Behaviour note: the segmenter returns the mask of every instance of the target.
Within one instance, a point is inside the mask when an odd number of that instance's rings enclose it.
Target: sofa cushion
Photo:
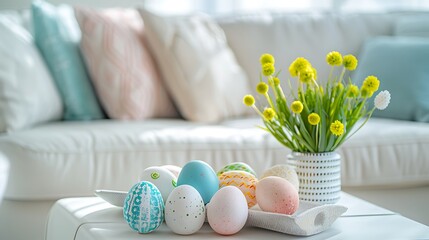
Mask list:
[[[64,110],[64,120],[81,120],[100,119],[105,117],[101,109],[89,78],[79,50],[80,30],[73,13],[73,9],[67,5],[63,5],[58,8],[42,0],[37,0],[32,2],[32,17],[36,44],[39,48],[51,72],[63,99],[65,109]]]
[[[241,116],[250,111],[242,103],[242,97],[250,92],[246,75],[237,62],[234,54],[228,46],[222,29],[209,17],[205,15],[194,15],[183,17],[162,17],[144,10],[140,10],[145,24],[146,37],[157,62],[162,72],[163,77],[182,115],[189,120],[203,122],[217,122],[224,119]]]
[[[392,95],[391,101],[388,108],[382,111],[374,111],[373,116],[377,117],[392,118],[396,119],[429,122],[429,102],[427,98],[429,90],[429,43],[426,38],[412,37],[378,37],[367,41],[364,46],[360,55],[360,59],[359,66],[354,75],[354,79],[362,81],[369,75],[375,75],[381,80],[380,89],[382,90],[387,89]]]
[[[54,82],[28,31],[8,17],[0,14],[0,37],[1,41],[0,48],[0,132],[10,132],[28,127],[48,121],[59,120],[62,116],[62,102]]]
[[[397,36],[423,37],[429,37],[429,16],[405,16],[398,19],[395,24],[394,30],[394,34]]]
[[[106,112],[110,118],[136,120],[157,117],[173,117],[178,115],[172,102],[168,95],[153,61],[143,41],[143,22],[137,11],[132,9],[119,9],[93,10],[85,8],[75,8],[75,13],[82,32],[81,49],[89,70],[95,89]]]
[[[8,136],[0,136],[0,150],[10,161],[10,176],[5,197],[11,199],[53,199],[70,196],[92,195],[95,189],[127,190],[137,181],[140,174],[146,167],[170,164],[182,166],[189,160],[198,159],[206,161],[216,170],[231,162],[240,161],[247,163],[260,175],[266,169],[276,164],[284,164],[290,150],[279,144],[270,134],[254,126],[261,124],[259,117],[226,121],[218,125],[207,125],[181,120],[147,120],[143,122],[125,122],[110,120],[93,121],[84,123],[70,122],[61,122],[40,126]],[[342,157],[342,186],[368,186],[377,185],[394,186],[429,183],[429,134],[429,125],[416,122],[398,121],[386,119],[373,119],[338,150]]]

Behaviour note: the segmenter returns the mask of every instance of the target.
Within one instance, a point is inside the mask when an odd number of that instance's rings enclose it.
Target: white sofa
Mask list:
[[[46,219],[50,206],[59,198],[79,196],[92,196],[96,189],[128,190],[131,185],[137,181],[139,173],[148,166],[171,164],[181,166],[189,160],[198,159],[208,162],[215,170],[230,162],[241,161],[250,164],[258,174],[272,165],[284,163],[290,150],[280,145],[272,136],[256,127],[261,122],[257,116],[244,116],[237,119],[229,119],[213,124],[192,122],[181,119],[153,119],[142,121],[103,120],[80,122],[47,122],[33,128],[0,134],[0,151],[10,164],[9,178],[0,211],[0,239],[43,239]],[[217,21],[225,33],[228,43],[250,80],[250,85],[254,87],[259,75],[259,55],[268,51],[276,56],[276,66],[286,69],[291,61],[298,56],[305,56],[318,68],[320,80],[327,77],[328,69],[324,64],[325,53],[333,50],[358,55],[364,41],[369,37],[383,35],[392,35],[396,20],[404,15],[426,15],[426,13],[358,13],[354,14],[304,13],[262,13],[216,17]],[[346,188],[354,187],[365,188],[392,188],[429,185],[429,125],[425,123],[373,118],[338,150],[342,157],[342,186]]]

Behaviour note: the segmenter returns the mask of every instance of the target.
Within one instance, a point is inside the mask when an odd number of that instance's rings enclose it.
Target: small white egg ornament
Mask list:
[[[227,186],[218,190],[212,198],[210,202],[207,206],[207,218],[210,225],[213,230],[219,234],[224,235],[231,235],[236,233],[240,231],[244,226],[247,220],[248,216],[248,208],[246,199],[241,191],[237,187],[233,186]]]
[[[260,179],[262,179],[269,176],[277,176],[283,178],[287,180],[299,191],[299,179],[297,174],[293,167],[284,164],[281,164],[273,166],[265,171],[262,175]]]
[[[164,203],[160,192],[155,185],[151,183],[146,181],[141,182],[136,184],[129,190],[124,202],[123,213],[124,218],[128,224],[132,229],[141,233],[149,233],[157,229],[161,225],[164,220]]]
[[[172,173],[168,170],[162,167],[154,166],[153,167],[149,167],[147,168],[141,173],[139,181],[147,181],[153,183],[158,189],[161,193],[162,197],[164,201],[164,203],[167,199],[172,190],[176,187],[177,183],[177,177],[175,177],[173,173]]]
[[[174,233],[183,235],[187,235],[192,234],[200,230],[205,220],[206,212],[204,203],[202,198],[197,190],[193,187],[189,185],[181,185],[174,189],[169,196],[165,204],[165,220],[167,225]]]

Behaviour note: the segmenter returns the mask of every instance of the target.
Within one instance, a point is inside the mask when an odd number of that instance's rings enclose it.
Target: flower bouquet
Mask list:
[[[369,76],[365,79],[360,87],[354,84],[350,77],[345,78],[348,72],[355,70],[359,61],[352,55],[343,56],[338,52],[334,51],[327,54],[326,61],[331,67],[329,77],[323,85],[317,81],[317,71],[306,58],[299,57],[289,65],[289,74],[299,82],[296,92],[292,90],[285,92],[282,86],[282,82],[279,77],[281,71],[275,72],[275,58],[269,54],[263,54],[260,58],[262,73],[266,78],[266,82],[260,76],[260,81],[256,87],[256,91],[266,99],[265,108],[260,110],[255,104],[255,98],[251,95],[244,96],[243,100],[244,104],[253,108],[261,117],[265,126],[259,126],[264,130],[269,132],[282,144],[293,151],[288,160],[307,160],[301,171],[298,162],[288,161],[291,165],[295,166],[302,185],[308,182],[306,186],[300,186],[300,197],[305,200],[316,201],[313,197],[302,197],[302,195],[315,196],[326,196],[334,192],[335,197],[329,198],[326,202],[334,202],[339,199],[340,185],[340,156],[334,152],[339,146],[361,128],[369,119],[376,109],[382,110],[386,108],[390,101],[390,92],[382,91],[374,98],[374,107],[368,108],[367,102],[379,88],[380,82],[376,76]],[[308,160],[309,156],[319,156],[323,159],[315,162],[323,162],[325,166],[308,166]],[[328,175],[337,178],[336,183],[331,186],[324,186],[326,177],[320,177]],[[320,169],[329,169],[321,174],[309,169]],[[337,67],[341,68],[340,74],[336,76],[333,74]],[[329,165],[333,160],[339,162],[334,165]],[[326,182],[334,183],[335,181],[331,179]],[[325,194],[321,192],[321,188],[326,190]],[[289,87],[292,85],[289,79]],[[360,122],[360,118],[365,120]],[[294,99],[289,102],[290,98]]]

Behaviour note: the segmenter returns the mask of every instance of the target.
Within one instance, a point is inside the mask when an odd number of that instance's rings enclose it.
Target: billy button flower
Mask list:
[[[350,71],[354,71],[357,67],[358,63],[358,61],[355,56],[354,56],[350,54],[349,55],[345,55],[343,58],[343,64],[346,69]]]
[[[369,76],[364,80],[362,88],[363,87],[364,87],[368,89],[368,90],[372,92],[371,94],[378,90],[380,83],[380,82],[377,77],[373,76]]]
[[[368,98],[372,96],[373,94],[374,93],[370,91],[367,87],[363,86],[362,85],[360,92],[362,98]]]
[[[311,69],[311,65],[300,72],[299,76],[299,80],[304,83],[309,84],[313,81],[314,77],[314,72],[312,67]]]
[[[293,112],[297,114],[301,113],[303,109],[303,104],[299,101],[294,101],[293,103],[292,101],[291,108],[292,112]]]
[[[280,79],[277,77],[273,77],[273,80],[274,86],[278,86],[280,83]]]
[[[343,134],[344,132],[344,125],[339,121],[337,120],[332,123],[331,122],[330,129],[330,130],[334,135],[339,136]]]
[[[270,121],[271,121],[275,118],[276,114],[274,110],[271,108],[266,108],[263,113],[263,115],[265,119],[265,120]]]
[[[359,89],[356,85],[352,84],[348,87],[347,94],[346,96],[349,98],[354,98],[358,97],[360,92],[359,93]]]
[[[316,113],[311,113],[308,117],[308,122],[312,125],[317,125],[320,121],[320,116]]]
[[[254,105],[255,101],[254,97],[251,95],[245,95],[243,99],[243,103],[247,106],[251,106]]]
[[[271,63],[266,63],[262,65],[262,71],[265,76],[270,76],[275,72],[275,68],[273,64]]]
[[[269,88],[268,84],[267,84],[264,82],[259,82],[256,87],[256,91],[260,94],[263,95],[267,94]]]
[[[299,57],[293,61],[289,67],[289,71],[291,75],[291,76],[295,77],[299,75],[298,74],[308,67],[312,67],[311,66],[310,62],[306,59],[302,57]]]
[[[327,63],[332,66],[338,66],[342,64],[342,57],[340,53],[336,51],[332,51],[327,54],[326,59]]]
[[[274,57],[271,54],[265,53],[266,54],[262,54],[260,58],[260,62],[262,66],[263,65],[267,63],[273,64],[274,66],[275,61]]]

